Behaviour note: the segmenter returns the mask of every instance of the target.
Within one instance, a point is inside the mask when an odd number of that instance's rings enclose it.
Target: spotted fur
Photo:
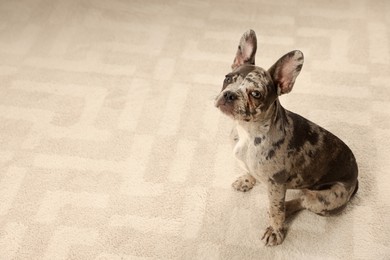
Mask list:
[[[325,216],[340,212],[358,189],[358,168],[354,155],[347,145],[334,135],[323,128],[300,116],[283,108],[279,101],[278,96],[290,92],[303,66],[304,58],[300,51],[292,51],[281,57],[270,69],[266,70],[254,65],[254,57],[256,50],[256,36],[251,29],[243,35],[232,66],[233,71],[226,75],[221,92],[216,99],[215,104],[223,113],[234,119],[236,126],[232,133],[235,138],[234,154],[247,174],[239,178],[233,185],[236,190],[247,191],[252,188],[256,181],[261,181],[267,184],[269,204],[269,218],[270,226],[266,229],[263,239],[268,246],[281,244],[285,235],[285,229],[284,225],[286,214],[292,214],[302,209],[307,209],[317,214]],[[302,189],[302,196],[298,199],[285,202],[286,189]]]

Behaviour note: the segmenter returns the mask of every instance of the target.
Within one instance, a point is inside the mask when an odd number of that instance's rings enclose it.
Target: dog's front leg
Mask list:
[[[270,226],[266,230],[262,238],[267,246],[273,246],[281,244],[283,242],[285,234],[284,226],[285,216],[285,204],[286,184],[278,184],[274,182],[271,178],[267,183],[269,203],[269,214]]]

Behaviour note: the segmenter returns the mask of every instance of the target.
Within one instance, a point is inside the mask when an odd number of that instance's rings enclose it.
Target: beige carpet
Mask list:
[[[390,1],[316,1],[192,0],[175,1],[74,0],[1,0],[0,5],[0,259],[356,259],[390,259]],[[266,248],[260,239],[267,224],[267,200],[263,185],[257,185],[250,193],[235,192],[230,185],[242,172],[233,159],[228,138],[232,122],[213,107],[213,100],[221,88],[224,75],[228,73],[240,36],[249,28],[256,30],[258,37],[257,63],[266,69],[289,50],[300,49],[305,53],[305,64],[292,93],[281,98],[283,105],[332,131],[350,145],[357,158],[360,170],[360,191],[341,216],[325,218],[303,211],[289,225],[288,234],[283,244],[275,248]]]

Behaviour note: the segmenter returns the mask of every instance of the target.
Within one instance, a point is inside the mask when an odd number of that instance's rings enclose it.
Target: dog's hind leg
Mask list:
[[[301,206],[319,215],[325,216],[337,214],[344,209],[347,203],[350,199],[356,192],[358,188],[358,183],[356,180],[352,185],[349,183],[337,182],[325,185],[324,185],[318,189],[309,189],[303,190],[303,195],[301,198]]]

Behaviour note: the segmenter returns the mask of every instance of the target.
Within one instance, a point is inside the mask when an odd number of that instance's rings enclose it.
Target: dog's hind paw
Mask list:
[[[245,174],[247,175],[240,176],[232,185],[233,188],[239,191],[246,192],[252,189],[256,183],[256,179],[250,175],[249,174]]]

